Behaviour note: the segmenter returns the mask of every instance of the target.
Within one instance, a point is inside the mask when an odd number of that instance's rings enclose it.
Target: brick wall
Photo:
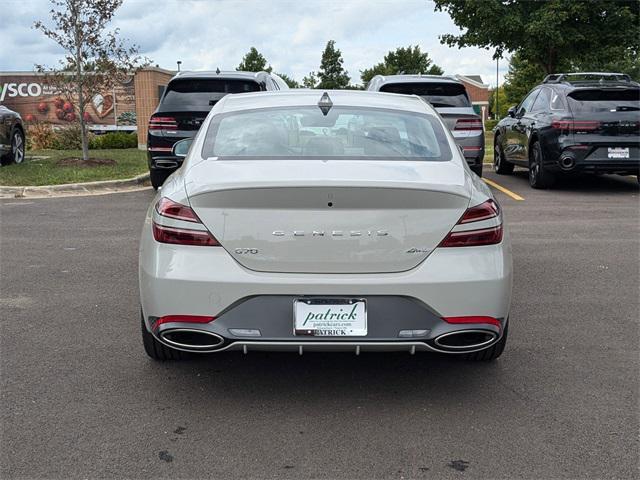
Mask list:
[[[483,88],[463,81],[463,82],[472,102],[472,103],[477,102],[488,102],[489,98],[489,92],[488,88]]]
[[[135,95],[137,126],[138,148],[145,149],[147,140],[147,131],[149,119],[159,102],[159,87],[166,86],[169,80],[174,76],[175,72],[165,70],[157,68],[148,68],[140,71],[136,73],[134,81],[135,85]]]

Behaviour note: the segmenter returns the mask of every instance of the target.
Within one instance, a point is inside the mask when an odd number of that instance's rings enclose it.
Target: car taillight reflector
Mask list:
[[[597,130],[600,126],[600,122],[596,121],[553,120],[551,124],[551,128],[562,130],[577,132],[588,131],[592,131]]]
[[[157,116],[155,117],[151,117],[149,123],[148,130],[160,130],[162,129],[167,130],[177,130],[178,127],[176,119],[173,117],[161,117]]]
[[[207,316],[183,315],[169,315],[158,318],[153,325],[154,330],[160,325],[166,323],[209,323],[215,320],[217,317]]]
[[[152,226],[155,240],[161,243],[185,245],[198,246],[220,246],[219,242],[207,230],[197,230],[168,227],[163,225],[159,225],[154,222]]]
[[[438,247],[460,247],[490,245],[496,244],[502,242],[503,230],[502,224],[498,225],[470,230],[451,231]],[[500,211],[499,205],[493,200],[489,199],[481,204],[468,208],[457,223],[456,226],[469,224],[499,217]]]
[[[451,324],[490,324],[496,326],[500,328],[501,326],[500,322],[498,319],[488,316],[464,316],[462,317],[443,317],[444,321]]]
[[[481,119],[477,118],[471,118],[467,119],[458,119],[454,127],[454,130],[483,130],[483,125]]]
[[[451,232],[443,241],[440,245],[440,247],[463,247],[472,246],[493,245],[501,242],[503,234],[503,229],[501,224],[499,226],[476,230],[467,231]]]
[[[196,223],[201,223],[201,221],[190,207],[173,201],[163,196],[156,204],[156,210],[159,215],[179,220]]]
[[[498,216],[500,211],[498,204],[494,200],[490,199],[481,204],[467,209],[457,224],[462,224],[490,219]]]

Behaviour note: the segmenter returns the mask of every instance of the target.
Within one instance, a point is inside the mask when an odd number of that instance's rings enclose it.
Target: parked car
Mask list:
[[[451,131],[457,143],[463,150],[465,158],[470,167],[478,176],[482,176],[483,161],[485,148],[483,123],[481,118],[474,110],[463,83],[452,77],[429,75],[396,75],[386,76],[378,75],[371,79],[366,90],[413,95],[417,95],[429,102],[441,116],[445,124]]]
[[[182,352],[221,352],[233,350],[344,351],[426,351],[458,354],[469,360],[493,360],[502,354],[507,338],[512,276],[511,248],[501,209],[488,187],[464,165],[465,159],[434,109],[419,97],[355,91],[290,91],[226,96],[213,107],[196,138],[175,143],[174,154],[186,156],[184,166],[168,179],[148,210],[142,233],[139,260],[142,338],[147,354],[156,360],[178,359]]]
[[[181,72],[171,79],[164,91],[158,106],[150,119],[148,128],[147,149],[151,181],[154,188],[161,186],[168,176],[180,167],[182,159],[172,155],[172,148],[177,141],[194,136],[211,108],[227,94],[274,90],[288,90],[287,84],[277,75],[264,72],[253,73],[249,72],[222,72],[218,70],[214,72]]]
[[[25,129],[20,114],[0,104],[0,157],[2,164],[14,163],[19,164],[25,159]]]
[[[640,174],[640,84],[631,80],[630,76],[614,73],[574,73],[548,75],[541,84],[535,87],[517,107],[511,107],[507,116],[498,123],[494,131],[494,168],[498,174],[512,174],[515,164],[529,169],[530,187],[544,189],[552,186],[558,174],[582,172],[634,175]]]

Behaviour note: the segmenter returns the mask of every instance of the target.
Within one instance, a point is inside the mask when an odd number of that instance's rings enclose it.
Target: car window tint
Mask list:
[[[165,111],[171,110],[182,111],[190,111],[194,110],[207,111],[212,108],[212,104],[218,101],[227,94],[232,93],[242,93],[262,90],[259,84],[253,81],[225,79],[186,79],[182,80],[174,80],[168,84],[165,95],[161,102],[161,109]]]
[[[406,83],[394,83],[382,85],[379,90],[382,92],[417,95],[423,98],[427,101],[434,107],[469,107],[471,104],[464,86],[457,83],[431,83],[408,82]]]
[[[208,129],[202,153],[204,158],[215,157],[238,159],[248,158],[257,159],[289,158],[302,160],[310,158],[331,159],[374,159],[395,160],[402,159],[436,161],[446,161],[453,157],[444,128],[435,116],[392,110],[358,107],[333,107],[325,117],[317,106],[296,107],[268,108],[223,114],[214,117]]]
[[[627,89],[611,90],[593,89],[577,90],[570,93],[567,98],[572,112],[579,112],[636,111],[640,110],[640,88],[625,88]]]
[[[551,95],[549,89],[545,88],[541,88],[539,94],[536,98],[531,108],[531,112],[541,112],[548,111],[550,107]]]
[[[527,96],[518,108],[517,112],[517,116],[521,116],[531,111],[531,107],[537,96],[539,92],[539,89],[536,89]]]

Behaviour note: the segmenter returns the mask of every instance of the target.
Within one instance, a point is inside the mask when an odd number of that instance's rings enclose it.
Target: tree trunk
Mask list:
[[[84,162],[89,159],[88,142],[86,127],[84,119],[84,113],[85,101],[83,93],[83,79],[82,64],[83,60],[79,28],[76,23],[75,35],[76,51],[76,80],[78,99],[79,120],[81,133],[82,154]]]

